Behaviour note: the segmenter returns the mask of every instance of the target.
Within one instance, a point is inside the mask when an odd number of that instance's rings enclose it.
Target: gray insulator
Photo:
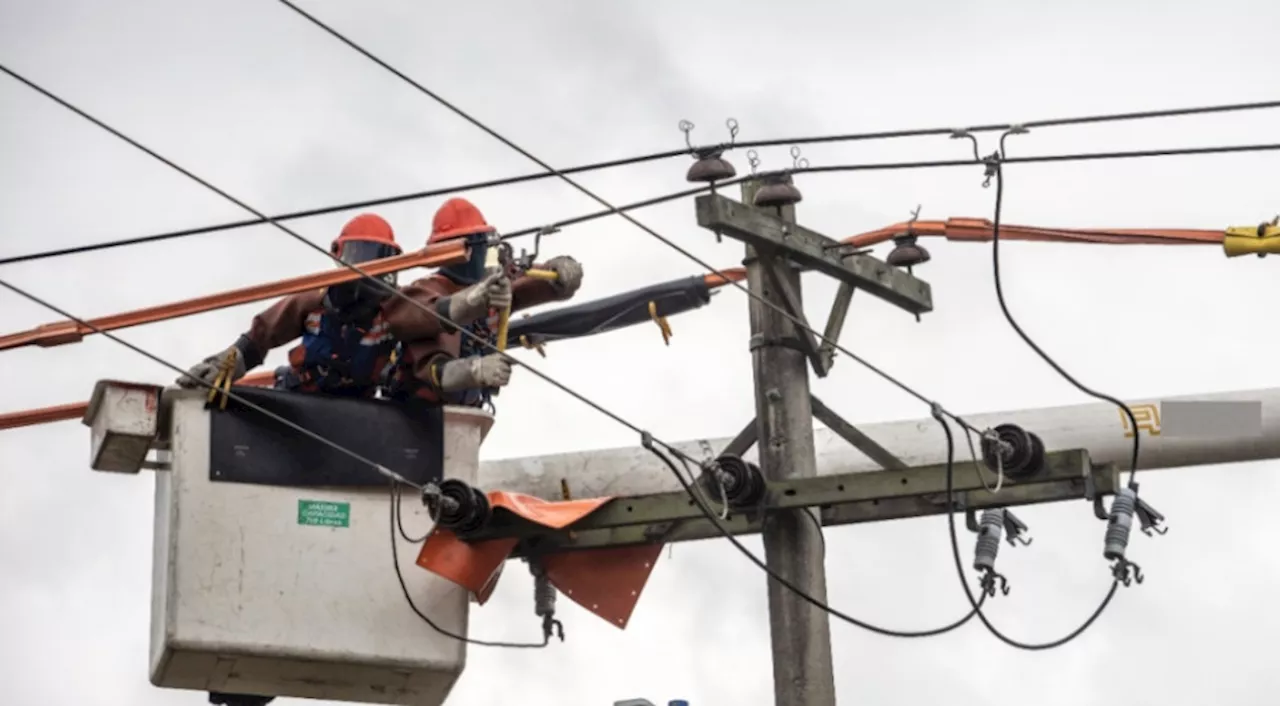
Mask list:
[[[1124,559],[1127,545],[1132,527],[1137,499],[1136,491],[1129,487],[1125,487],[1118,491],[1111,506],[1105,540],[1104,557],[1109,560]]]
[[[984,512],[980,522],[973,566],[977,570],[993,571],[1002,537],[1005,514],[1004,509],[989,509]]]
[[[536,572],[534,581],[535,614],[539,616],[550,616],[555,614],[556,590],[544,572]]]

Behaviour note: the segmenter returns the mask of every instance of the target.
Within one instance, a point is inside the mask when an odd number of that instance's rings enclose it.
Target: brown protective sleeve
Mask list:
[[[382,314],[394,337],[404,342],[438,338],[446,330],[439,317],[430,312],[437,312],[439,301],[453,293],[454,285],[444,277],[434,275],[418,279],[400,290],[410,301],[398,296],[389,297],[382,305]]]
[[[304,333],[306,318],[311,312],[323,305],[324,290],[316,289],[286,296],[255,317],[244,337],[255,349],[247,362],[259,363],[270,351],[299,337]]]

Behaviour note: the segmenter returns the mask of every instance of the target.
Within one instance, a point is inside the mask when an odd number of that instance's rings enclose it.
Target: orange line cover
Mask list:
[[[173,303],[136,310],[89,320],[93,327],[105,332],[158,322],[328,286],[361,278],[360,274],[341,268],[228,291]],[[431,246],[416,252],[373,261],[360,268],[370,275],[379,275],[416,267],[441,267],[463,261],[466,255],[466,245],[459,240]],[[0,351],[31,345],[49,347],[78,342],[94,332],[93,328],[68,320],[42,325],[27,331],[0,336]]]
[[[1048,228],[1002,223],[1000,227],[1000,240],[1012,240],[1054,242],[1083,242],[1099,244],[1140,244],[1193,245],[1222,244],[1226,231],[1187,229],[1090,229]],[[903,222],[847,238],[842,242],[859,247],[869,247],[903,235],[912,234],[920,236],[944,237],[949,240],[982,242],[993,240],[993,224],[989,219],[955,217],[944,221],[925,221]]]
[[[656,543],[617,548],[608,548],[546,554],[540,558],[551,584],[571,600],[615,626],[625,629],[663,546]],[[494,590],[503,567],[519,540],[514,538],[497,539],[474,543],[465,542],[448,530],[437,528],[422,545],[416,564],[469,590],[482,606]],[[546,501],[529,495],[491,490],[487,495],[492,508],[509,512],[536,524],[555,529],[565,529],[610,501],[611,497],[561,501]]]

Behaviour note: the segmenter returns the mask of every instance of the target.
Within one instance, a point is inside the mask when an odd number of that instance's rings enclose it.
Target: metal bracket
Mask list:
[[[836,343],[840,337],[856,287],[846,282],[841,282],[833,301],[824,332],[824,338],[819,347],[819,355],[828,373],[834,363]]]
[[[907,465],[874,440],[845,420],[812,394],[810,398],[813,417],[877,463],[883,468],[901,470],[908,468]]]
[[[761,250],[757,252],[762,261],[762,267],[770,285],[778,294],[787,313],[801,325],[790,324],[795,331],[796,336],[801,343],[801,347],[818,377],[825,377],[828,369],[819,353],[818,343],[806,318],[799,293],[779,270],[780,265],[785,266],[788,260],[776,258],[773,252]]]
[[[719,455],[732,455],[741,457],[746,454],[749,449],[753,447],[758,440],[758,432],[757,421],[754,416],[744,427],[726,446]]]
[[[697,220],[700,226],[744,242],[758,251],[774,251],[781,256],[866,291],[912,313],[924,313],[932,310],[931,289],[928,283],[869,255],[842,256],[838,252],[839,242],[756,208],[717,194],[696,197]]]

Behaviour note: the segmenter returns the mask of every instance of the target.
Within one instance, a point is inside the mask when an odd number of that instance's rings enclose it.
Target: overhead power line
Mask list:
[[[641,427],[548,375],[499,349],[492,343],[429,307],[422,304],[379,278],[370,276],[357,266],[339,259],[326,249],[313,243],[233,196],[46,89],[0,65],[0,69],[64,107],[240,207],[254,214],[305,245],[320,252],[337,264],[361,275],[365,280],[443,322],[483,347],[528,370],[541,379],[639,435],[647,449],[654,450],[655,443],[683,461],[697,464],[701,462],[674,446],[655,437]],[[0,278],[0,286],[30,300],[165,366],[175,370],[184,377],[190,377],[186,372],[170,363]],[[803,599],[846,622],[881,634],[908,637],[938,634],[958,627],[965,622],[966,618],[937,630],[912,633],[889,630],[852,618],[811,596],[801,593]],[[433,628],[445,635],[474,644],[507,647],[541,647],[532,643],[501,643],[478,641],[443,630],[430,621],[410,600],[411,608]],[[348,450],[347,455],[357,461],[368,464],[393,481],[416,487],[401,475]],[[694,493],[693,498],[703,514],[714,523],[717,514]],[[319,436],[272,413],[271,418],[281,421],[311,437]],[[252,409],[264,409],[228,391],[227,395]],[[757,566],[764,564],[739,542],[734,542]],[[393,538],[396,525],[396,512],[393,505],[391,520]],[[346,448],[326,439],[325,445],[336,450]],[[796,591],[794,584],[783,581],[784,585]],[[685,484],[677,470],[678,480]]]
[[[133,237],[0,258],[0,265],[14,264],[201,235],[267,224],[272,221],[288,221],[419,200],[463,192],[532,182],[563,175],[591,172],[690,155],[691,149],[682,148],[584,164],[554,171],[542,171],[451,186],[280,213],[266,218],[250,218]],[[941,127],[789,137],[735,142],[718,146],[727,149],[883,140],[1004,131],[1016,126],[1007,122],[956,128]],[[1249,102],[1032,120],[1021,124],[1024,128],[1068,126],[1236,112],[1280,108],[1280,101]],[[851,171],[918,167],[913,163],[888,163],[838,170]],[[288,6],[354,47],[355,45],[287,1]],[[788,171],[818,173],[828,170],[818,169]],[[1063,156],[1062,159],[1088,159],[1092,157]],[[706,149],[712,145],[693,148]],[[12,77],[19,77],[6,69]],[[366,53],[372,59],[384,63]]]

